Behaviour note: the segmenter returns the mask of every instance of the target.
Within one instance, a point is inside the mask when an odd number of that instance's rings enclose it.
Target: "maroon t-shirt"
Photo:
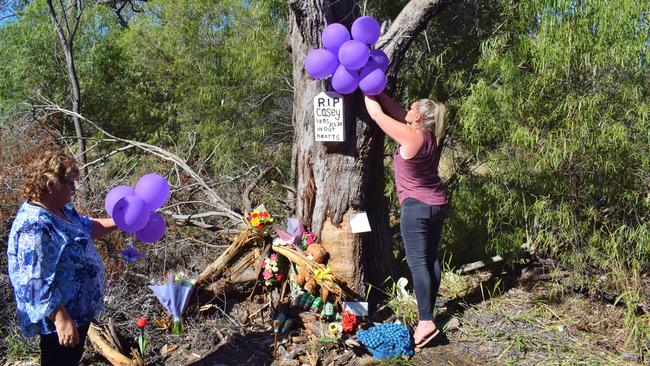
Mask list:
[[[416,155],[412,158],[407,160],[402,158],[399,152],[399,147],[394,154],[394,168],[397,191],[400,204],[407,198],[413,198],[430,205],[442,205],[447,203],[444,188],[441,180],[438,174],[438,168],[440,157],[439,150],[435,140],[427,130],[423,133],[424,139],[423,143]]]

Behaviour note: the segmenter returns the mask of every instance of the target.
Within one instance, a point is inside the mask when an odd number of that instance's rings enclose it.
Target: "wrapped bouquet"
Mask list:
[[[190,295],[193,288],[196,283],[196,279],[191,273],[180,271],[182,272],[169,272],[161,279],[155,283],[148,286],[153,292],[162,304],[173,316],[172,331],[173,334],[180,334],[183,332],[182,319],[182,314],[189,300]]]
[[[274,253],[267,257],[266,257],[262,263],[263,273],[262,271],[262,276],[265,281],[265,286],[271,286],[281,282],[282,280],[286,278],[287,262],[284,258],[280,256],[276,253]]]
[[[260,205],[252,211],[246,215],[246,219],[251,227],[257,230],[258,234],[262,235],[266,235],[270,234],[270,229],[272,229],[273,218],[270,214],[265,208],[264,205]]]

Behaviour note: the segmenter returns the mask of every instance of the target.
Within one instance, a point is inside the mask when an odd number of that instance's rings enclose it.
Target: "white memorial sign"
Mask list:
[[[343,98],[340,94],[333,92],[322,92],[314,97],[315,141],[344,141],[343,108]]]

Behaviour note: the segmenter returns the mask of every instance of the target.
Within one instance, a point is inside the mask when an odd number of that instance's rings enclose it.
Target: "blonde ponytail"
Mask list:
[[[426,129],[435,137],[437,146],[440,147],[445,136],[446,124],[446,107],[443,103],[437,102],[427,99],[421,99],[416,102],[417,110],[423,117],[423,122]]]

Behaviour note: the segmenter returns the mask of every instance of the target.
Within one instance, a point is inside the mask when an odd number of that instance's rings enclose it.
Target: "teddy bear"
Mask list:
[[[316,294],[319,286],[313,277],[309,270],[302,268],[297,274],[294,280],[296,284],[302,287],[307,291],[312,294]],[[314,243],[314,244],[309,245],[305,251],[306,256],[317,263],[325,265],[327,262],[329,255],[322,245]]]

